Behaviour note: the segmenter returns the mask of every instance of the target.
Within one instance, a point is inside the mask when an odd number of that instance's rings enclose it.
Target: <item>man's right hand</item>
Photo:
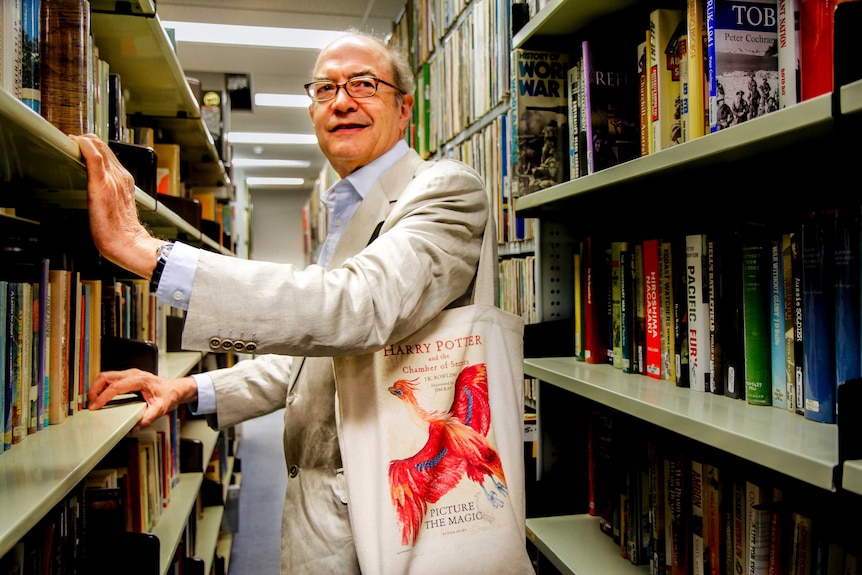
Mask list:
[[[159,417],[177,408],[179,404],[194,401],[197,397],[197,385],[193,377],[171,378],[164,378],[136,368],[119,371],[108,371],[100,373],[91,386],[87,396],[90,410],[97,410],[103,407],[117,395],[140,392],[147,403],[147,407],[138,425],[140,427],[146,427]]]

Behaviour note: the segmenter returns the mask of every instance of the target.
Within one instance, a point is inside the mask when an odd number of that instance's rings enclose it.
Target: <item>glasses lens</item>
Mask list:
[[[359,98],[371,97],[375,94],[377,87],[376,79],[371,77],[359,77],[351,79],[347,83],[347,90],[352,97]]]
[[[331,99],[334,95],[336,91],[336,86],[334,82],[320,81],[311,83],[308,88],[309,96],[314,100],[319,101]]]

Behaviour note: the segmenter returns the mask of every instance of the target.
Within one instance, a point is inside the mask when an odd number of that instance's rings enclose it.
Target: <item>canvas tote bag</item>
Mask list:
[[[488,220],[471,305],[448,309],[411,336],[368,356],[335,359],[335,369],[343,464],[347,482],[350,518],[360,565],[364,574],[487,574],[491,575],[535,573],[526,551],[525,524],[523,425],[523,320],[494,306],[496,287],[496,247],[493,218]]]

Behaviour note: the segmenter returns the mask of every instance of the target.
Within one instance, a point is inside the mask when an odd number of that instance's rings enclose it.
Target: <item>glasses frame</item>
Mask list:
[[[337,83],[330,80],[320,80],[309,82],[304,85],[305,92],[312,101],[316,103],[334,100],[337,96],[339,90],[343,88],[350,97],[356,99],[361,99],[371,97],[377,94],[379,88],[379,84],[383,84],[394,89],[400,94],[403,92],[396,86],[386,81],[371,75],[364,75],[354,77],[343,83]],[[358,80],[372,80],[374,83],[374,92],[366,96],[354,96],[347,87],[348,84]],[[311,87],[317,84],[329,84],[334,85],[336,89],[331,98],[319,99],[312,95]]]

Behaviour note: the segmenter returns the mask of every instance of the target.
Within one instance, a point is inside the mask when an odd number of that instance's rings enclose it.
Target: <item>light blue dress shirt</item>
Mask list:
[[[318,265],[325,267],[331,258],[332,254],[350,219],[377,179],[405,155],[409,149],[404,140],[399,140],[393,147],[370,163],[337,182],[323,193],[321,201],[330,213],[329,229],[318,260]],[[164,303],[184,310],[188,309],[190,295],[199,255],[199,249],[176,242],[166,262],[156,293],[157,298]],[[190,375],[196,380],[198,395],[196,406],[190,406],[194,414],[216,413],[216,400],[213,382],[209,375],[203,373]]]

